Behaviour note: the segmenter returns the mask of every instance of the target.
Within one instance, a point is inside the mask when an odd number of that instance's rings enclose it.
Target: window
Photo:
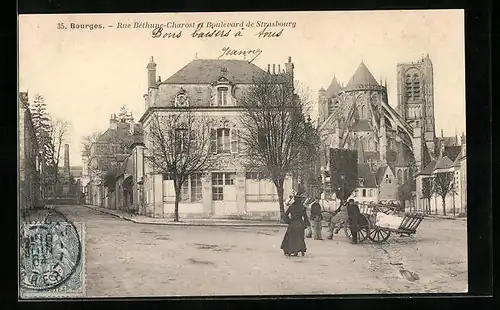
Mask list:
[[[398,184],[402,184],[402,171],[400,170],[398,170],[397,174]]]
[[[366,197],[366,189],[363,189],[362,192],[362,197]]]
[[[180,197],[179,201],[186,202],[187,202],[190,200],[189,189],[189,179],[188,179],[184,181],[181,188]]]
[[[233,129],[232,131],[231,129],[231,152],[234,153],[238,152],[238,133],[237,129]]]
[[[224,187],[227,186],[234,185],[234,181],[235,175],[234,173],[212,173],[212,200],[217,201],[225,200],[224,199]]]
[[[195,173],[190,176],[186,179],[182,185],[180,193],[179,201],[184,202],[197,202],[202,201],[202,192],[201,173]],[[175,194],[173,176],[172,174],[163,174],[163,202],[173,202],[175,199]]]
[[[357,197],[357,194],[358,190],[356,190],[358,189],[354,190],[352,195],[353,197]]]
[[[212,173],[212,200],[216,201],[219,200],[223,200],[223,190],[224,180],[223,178],[224,174],[222,173]]]
[[[221,106],[227,106],[228,104],[228,88],[226,87],[220,87],[217,89],[218,105]]]
[[[193,202],[197,202],[202,201],[202,183],[201,176],[200,172],[195,174],[191,175],[191,182],[190,186],[191,190],[191,201]]]
[[[175,129],[175,142],[176,144],[177,152],[185,152],[187,151],[189,147],[189,143],[188,130],[186,129],[181,128],[179,129]]]
[[[373,197],[374,196],[373,189],[370,189],[369,192],[369,197]]]
[[[230,152],[234,153],[238,152],[238,131],[235,129],[231,130],[227,128],[221,128],[217,129],[211,129],[211,151],[214,153],[230,153]]]
[[[245,188],[247,201],[276,201],[278,198],[276,188],[273,182],[269,180],[261,178],[264,177],[258,172],[246,172],[246,184]]]

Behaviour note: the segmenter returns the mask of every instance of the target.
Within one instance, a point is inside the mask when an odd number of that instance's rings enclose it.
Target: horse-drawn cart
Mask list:
[[[367,238],[374,242],[379,243],[385,242],[393,232],[402,236],[409,236],[415,234],[418,227],[424,218],[424,214],[414,212],[410,213],[406,213],[399,224],[392,227],[381,226],[377,220],[377,216],[381,216],[382,214],[389,215],[394,215],[397,211],[394,207],[383,205],[376,205],[365,208],[360,208],[361,216],[358,226],[359,227],[357,240],[360,243],[366,240]],[[346,220],[344,223],[344,231],[347,237],[352,241],[352,236],[350,226]]]

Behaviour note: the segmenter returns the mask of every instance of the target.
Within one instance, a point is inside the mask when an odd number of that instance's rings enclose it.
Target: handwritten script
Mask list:
[[[253,49],[243,50],[233,49],[229,47],[223,47],[222,50],[222,54],[217,58],[219,59],[225,56],[243,56],[246,60],[246,56],[250,56],[249,57],[253,56],[254,57],[249,60],[250,63],[254,61],[262,52],[262,50],[260,49]]]

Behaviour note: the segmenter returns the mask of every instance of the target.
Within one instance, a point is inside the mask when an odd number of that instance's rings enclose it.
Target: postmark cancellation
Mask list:
[[[42,221],[33,221],[21,223],[20,246],[19,260],[20,264],[19,274],[20,294],[20,299],[47,298],[61,298],[82,297],[85,293],[85,259],[86,255],[85,242],[85,223],[79,222],[72,223],[66,220],[52,222],[44,220]]]

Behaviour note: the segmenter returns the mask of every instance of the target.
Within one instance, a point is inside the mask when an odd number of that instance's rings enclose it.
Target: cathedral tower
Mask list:
[[[408,124],[415,128],[421,128],[422,133],[422,137],[428,149],[431,153],[434,149],[435,137],[434,96],[433,73],[433,66],[428,54],[419,61],[408,63],[399,63],[397,66],[397,88],[398,104],[397,108],[398,112]]]

